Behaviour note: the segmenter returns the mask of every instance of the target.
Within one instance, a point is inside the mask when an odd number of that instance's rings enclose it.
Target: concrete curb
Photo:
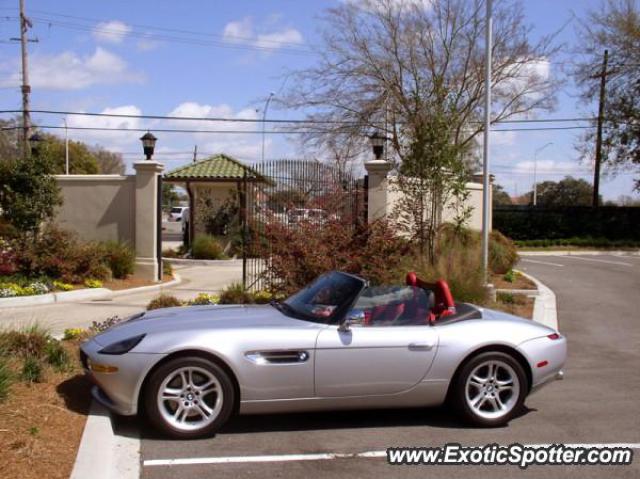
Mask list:
[[[582,255],[600,255],[604,254],[615,255],[623,255],[640,256],[640,250],[583,250],[585,251],[577,250],[543,250],[537,251],[518,251],[518,256],[559,256]]]
[[[70,479],[84,479],[88,478],[97,479],[138,479],[140,475],[140,439],[136,437],[128,437],[114,434],[111,418],[107,409],[93,400],[85,426]]]
[[[539,294],[539,290],[537,289],[496,289],[496,293],[519,294],[525,295],[531,297],[538,296]]]
[[[112,297],[118,297],[141,293],[146,292],[159,291],[176,286],[182,282],[182,278],[176,273],[173,274],[174,279],[166,283],[159,284],[126,289],[122,290],[112,291]]]
[[[189,266],[208,266],[230,264],[240,262],[243,260],[241,258],[237,259],[215,260],[186,259],[180,258],[164,258],[163,256],[162,260],[171,263],[172,265]]]
[[[536,278],[524,272],[518,270],[516,271],[535,283],[538,289],[538,293],[535,297],[533,316],[533,320],[557,331],[559,331],[558,327],[556,295],[553,291]]]
[[[72,291],[49,293],[43,295],[0,298],[0,308],[9,308],[41,305],[82,301],[109,300],[112,298],[112,291],[105,288],[90,288]]]

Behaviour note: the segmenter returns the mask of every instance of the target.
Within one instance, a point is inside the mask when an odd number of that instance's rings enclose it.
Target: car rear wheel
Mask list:
[[[231,381],[226,372],[213,362],[199,357],[183,357],[168,361],[152,373],[147,384],[144,397],[146,413],[151,423],[163,433],[176,438],[198,438],[213,434],[226,422],[232,413],[235,399],[235,392]]]
[[[497,352],[486,352],[473,357],[463,366],[454,380],[452,400],[456,408],[469,423],[484,427],[497,427],[506,424],[522,408],[527,392],[527,382],[524,370],[518,361],[508,354]]]

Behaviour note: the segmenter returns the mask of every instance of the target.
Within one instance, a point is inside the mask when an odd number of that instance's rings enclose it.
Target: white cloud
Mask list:
[[[551,64],[549,60],[545,58],[527,61],[526,63],[515,63],[505,70],[505,75],[509,75],[507,78],[495,86],[497,92],[503,94],[516,94],[533,85],[538,85],[548,80],[551,74]],[[532,92],[531,96],[539,95]]]
[[[261,48],[274,49],[298,45],[303,43],[303,36],[297,29],[290,27],[285,27],[279,28],[273,24],[279,20],[279,16],[275,17],[271,16],[267,20],[261,27],[255,27],[251,17],[246,17],[240,20],[229,22],[225,27],[223,32],[224,40],[230,43],[248,45]]]
[[[86,56],[80,56],[73,52],[68,51],[55,55],[34,55],[31,59],[31,84],[33,88],[55,90],[77,90],[100,84],[109,84],[139,82],[143,81],[144,77],[141,73],[131,71],[126,62],[120,57],[98,46],[93,54]],[[14,65],[7,65],[12,71],[9,75],[0,85],[5,86],[16,84],[20,81],[19,69]]]
[[[160,44],[160,42],[149,38],[142,38],[136,43],[136,47],[138,51],[145,52],[155,50]]]
[[[120,44],[131,31],[131,27],[122,21],[116,20],[101,22],[96,25],[92,33],[95,39],[100,42]]]
[[[141,119],[137,118],[107,117],[71,115],[67,117],[67,124],[70,129],[68,134],[75,140],[79,140],[91,144],[99,144],[113,151],[123,151],[136,145],[139,149],[138,139],[141,135],[141,132],[127,131],[73,130],[74,127],[87,128],[102,128],[135,129],[144,128]],[[109,107],[104,109],[99,113],[108,114],[117,114],[138,116],[142,114],[141,109],[134,105],[123,105],[125,106]]]
[[[354,5],[364,10],[383,12],[387,10],[387,4],[393,9],[410,7],[411,6],[418,6],[427,10],[432,8],[433,0],[343,0],[343,2]]]
[[[252,39],[254,35],[252,21],[250,17],[247,17],[241,20],[229,22],[224,28],[223,35],[225,40],[234,43],[240,43],[248,41]]]
[[[250,133],[223,133],[226,131],[255,131],[261,129],[258,124],[250,122],[227,122],[192,120],[173,120],[170,125],[175,128],[188,129],[213,130],[221,131],[222,133],[194,133],[189,135],[193,142],[199,145],[199,151],[206,153],[226,153],[245,161],[254,161],[259,159],[261,151],[261,135]],[[210,105],[193,102],[183,102],[170,112],[170,116],[212,118],[257,119],[259,115],[254,108],[246,108],[235,111],[231,106],[226,104]],[[268,153],[273,141],[268,137],[265,142],[265,149]]]

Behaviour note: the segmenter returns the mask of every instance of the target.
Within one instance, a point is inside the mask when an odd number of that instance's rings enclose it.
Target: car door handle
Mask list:
[[[408,345],[408,349],[412,351],[430,351],[433,347],[434,345],[430,343],[411,343]]]

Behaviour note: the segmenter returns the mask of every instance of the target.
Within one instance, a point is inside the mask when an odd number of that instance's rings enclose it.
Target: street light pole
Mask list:
[[[483,206],[482,229],[482,264],[484,283],[488,284],[488,264],[489,256],[488,252],[489,242],[489,229],[491,209],[490,198],[490,175],[489,160],[491,104],[491,80],[492,72],[491,68],[492,56],[492,0],[486,0],[486,13],[485,60],[485,95],[483,149]]]
[[[262,141],[261,158],[261,162],[264,163],[265,151],[265,138],[266,118],[269,105],[272,99],[275,95],[275,93],[271,92],[267,100],[266,99],[265,107],[263,111],[262,126]]]
[[[553,144],[553,142],[549,142],[544,145],[536,150],[534,153],[534,168],[533,191],[533,207],[537,206],[537,159],[538,153],[547,147]]]
[[[67,120],[65,116],[64,120],[65,134],[65,174],[69,176],[69,150],[68,135]]]

